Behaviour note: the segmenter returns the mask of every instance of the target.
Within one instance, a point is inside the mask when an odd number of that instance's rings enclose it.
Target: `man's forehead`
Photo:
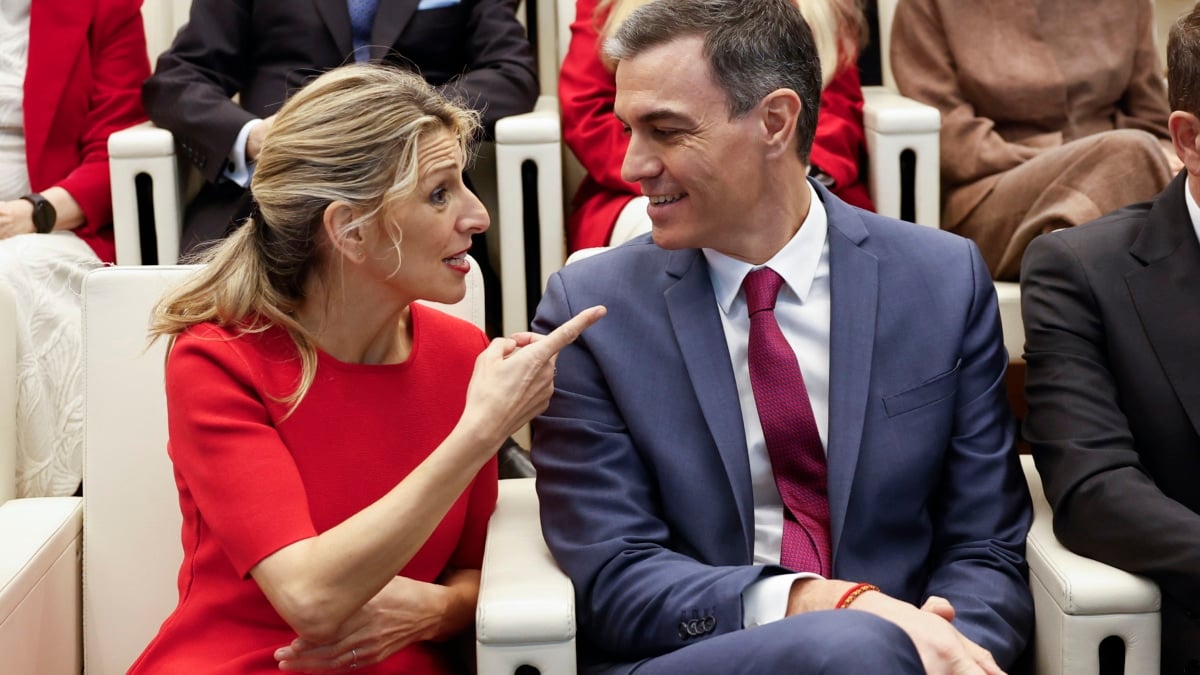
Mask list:
[[[703,39],[697,36],[682,38],[650,48],[618,63],[616,70],[616,91],[615,110],[618,116],[627,121],[634,121],[646,118],[650,121],[672,117],[691,117],[688,111],[707,103],[725,103],[724,92],[712,82],[707,61],[703,54]]]

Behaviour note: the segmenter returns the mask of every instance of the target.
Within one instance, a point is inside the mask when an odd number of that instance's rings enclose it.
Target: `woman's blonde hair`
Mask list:
[[[859,54],[866,41],[867,29],[865,16],[858,0],[795,0],[812,31],[821,63],[823,87],[828,84],[837,72],[856,63]],[[653,0],[601,0],[596,9],[595,18],[598,22],[603,16],[603,23],[597,27],[602,40],[613,36],[620,25],[633,10]]]
[[[418,179],[418,153],[422,140],[438,130],[456,134],[465,157],[479,128],[478,113],[451,103],[417,75],[384,65],[356,64],[332,69],[310,82],[282,106],[264,140],[250,187],[254,202],[251,216],[231,235],[193,260],[206,265],[158,303],[152,318],[150,336],[173,338],[190,326],[210,321],[246,334],[280,326],[289,331],[303,362],[298,388],[281,401],[298,404],[313,381],[317,364],[315,341],[294,317],[310,284],[320,281],[314,277],[322,247],[324,210],[333,201],[347,202],[358,216],[343,226],[340,236],[381,222],[380,215],[415,191]],[[388,233],[398,247],[401,232]]]

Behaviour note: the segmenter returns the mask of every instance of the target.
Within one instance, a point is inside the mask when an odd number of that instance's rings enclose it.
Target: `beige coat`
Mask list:
[[[937,107],[942,112],[941,161],[944,200],[943,226],[975,238],[997,278],[1016,277],[1025,243],[1043,231],[1077,224],[1129,203],[1150,198],[1168,182],[1165,154],[1144,134],[1123,134],[1107,147],[1097,148],[1092,140],[1072,143],[1114,129],[1142,130],[1165,140],[1168,110],[1163,77],[1153,42],[1153,4],[1148,0],[900,0],[893,24],[891,62],[901,93]]]

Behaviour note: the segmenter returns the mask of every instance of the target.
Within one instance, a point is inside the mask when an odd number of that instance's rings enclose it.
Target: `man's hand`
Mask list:
[[[259,124],[252,127],[248,134],[245,150],[246,162],[249,163],[256,160],[261,150],[263,140],[273,125],[275,114],[263,119]]]
[[[32,220],[33,206],[30,202],[22,199],[0,202],[0,241],[21,234],[35,233],[36,229]]]
[[[869,612],[892,622],[905,631],[916,647],[926,671],[931,675],[1004,675],[990,653],[961,634],[950,622],[954,616],[954,608],[943,598],[932,596],[920,608],[877,591],[869,591],[858,597],[849,609]],[[847,581],[810,578],[799,580],[792,585],[787,611],[788,615],[811,611],[833,609],[842,595],[855,584]]]

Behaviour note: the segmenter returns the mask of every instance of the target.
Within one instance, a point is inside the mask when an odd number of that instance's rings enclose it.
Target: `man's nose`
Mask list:
[[[636,183],[657,176],[661,169],[661,165],[650,144],[640,140],[638,134],[634,133],[630,137],[629,145],[622,164],[621,175],[624,180],[631,183]]]

